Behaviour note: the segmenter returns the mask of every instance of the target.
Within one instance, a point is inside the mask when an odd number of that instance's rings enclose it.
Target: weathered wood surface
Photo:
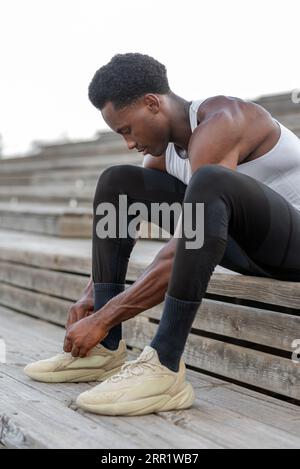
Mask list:
[[[19,233],[7,230],[0,230],[0,259],[18,263],[50,269],[90,275],[91,263],[91,241],[80,239],[61,239],[27,233]],[[216,267],[208,286],[207,293],[241,299],[251,300],[276,306],[282,306],[294,309],[296,314],[300,312],[300,293],[299,282],[289,282],[264,278],[241,275],[218,266]],[[130,260],[127,279],[134,282],[153,260],[155,256],[164,245],[165,241],[157,241],[141,239],[135,245]]]
[[[50,200],[55,197],[66,198],[79,198],[92,201],[95,185],[90,186],[86,184],[83,185],[80,183],[76,184],[68,184],[64,186],[43,185],[31,186],[15,186],[8,188],[5,186],[0,186],[0,193],[1,201],[4,197],[6,200],[18,200],[22,203],[25,198],[31,198],[37,202],[39,201],[46,202],[50,205]]]
[[[91,244],[90,240],[76,239],[62,239],[34,234],[17,232],[8,230],[0,230],[0,259],[6,260],[21,264],[30,265],[38,267],[90,275],[91,269]]]
[[[196,318],[193,328],[197,332],[191,335],[186,350],[186,361],[197,368],[212,372],[228,378],[300,400],[298,369],[282,352],[273,352],[273,348],[287,352],[292,352],[292,342],[300,337],[298,309],[289,309],[295,313],[290,314],[271,311],[258,307],[243,306],[214,299],[204,299]],[[88,278],[90,267],[90,254],[91,244],[82,240],[55,240],[49,237],[16,235],[16,233],[0,231],[0,268],[0,304],[11,307],[30,315],[48,320],[56,324],[64,325],[69,307],[80,295]],[[249,299],[253,299],[256,292],[256,299],[270,298],[274,305],[295,306],[299,297],[299,284],[239,275],[218,267],[213,275],[207,292],[224,296]],[[135,246],[129,265],[128,278],[135,280],[152,260],[164,243],[141,240]],[[132,346],[143,347],[143,340],[149,340],[155,331],[156,325],[149,322],[147,318],[158,321],[161,314],[161,305],[144,313],[131,323],[129,342]],[[263,351],[255,350],[255,344],[270,348]],[[231,340],[245,341],[238,345]],[[288,297],[285,287],[293,297]],[[206,333],[214,336],[205,337]]]
[[[249,348],[231,344],[223,341],[205,337],[190,333],[185,347],[184,356],[186,363],[201,370],[203,370],[266,390],[295,399],[300,400],[300,363],[295,364],[291,359],[284,358]],[[153,339],[158,326],[144,317],[137,316],[124,324],[124,336],[130,346],[142,348]]]
[[[11,214],[15,213],[19,216],[22,215],[27,216],[32,214],[39,215],[47,215],[60,216],[77,215],[81,216],[86,215],[92,215],[92,208],[80,208],[62,207],[58,207],[54,205],[50,206],[46,206],[33,204],[28,204],[24,203],[16,204],[13,203],[9,204],[0,202],[0,214],[3,212],[11,213]]]
[[[87,208],[76,208],[27,204],[14,204],[0,203],[0,224],[1,228],[12,229],[20,231],[30,232],[61,237],[86,238],[91,238],[92,230],[92,218],[91,209]]]
[[[207,293],[255,301],[267,304],[282,306],[297,309],[300,315],[300,283],[296,282],[282,281],[260,277],[240,275],[233,272],[229,275],[224,276],[220,268],[220,274],[217,267],[214,274],[212,277],[207,290]]]
[[[40,141],[38,147],[33,153],[26,156],[26,161],[46,160],[51,159],[52,161],[59,160],[65,157],[72,156],[73,159],[78,158],[84,161],[84,156],[95,156],[107,158],[111,155],[120,154],[124,156],[133,154],[131,153],[126,146],[124,141],[120,135],[110,131],[101,134],[101,138],[99,138],[92,140],[76,141],[60,143],[50,143],[48,144]],[[22,161],[24,161],[24,157],[16,156],[9,158],[9,163],[17,165]]]
[[[212,333],[287,351],[293,351],[292,344],[294,339],[300,337],[300,317],[267,310],[207,299],[203,300],[193,324],[193,329]],[[0,286],[2,304],[10,305],[12,300],[16,309],[39,316],[56,323],[63,317],[63,311],[66,306],[64,302],[57,302],[57,298],[75,302],[80,297],[88,281],[88,276],[78,275],[26,266],[8,262],[0,261],[0,282],[7,284]],[[163,303],[141,314],[146,317],[157,320],[161,318]],[[54,302],[56,310],[61,312],[57,315],[49,305],[52,300],[48,297],[39,296],[35,298],[36,292],[57,297]],[[19,288],[30,290],[31,292],[24,293]],[[20,287],[14,291],[13,286]],[[33,307],[36,302],[39,307]]]
[[[8,185],[9,182],[13,181],[17,184],[21,184],[28,185],[32,183],[36,184],[40,182],[45,183],[58,183],[61,181],[69,181],[69,183],[74,183],[78,180],[86,181],[86,178],[94,179],[98,177],[97,169],[99,169],[99,164],[94,167],[85,167],[83,162],[83,166],[67,169],[58,169],[60,170],[50,169],[44,172],[43,170],[39,171],[33,170],[27,173],[20,172],[15,170],[10,173],[6,174],[0,174],[0,183],[1,187]],[[109,167],[109,159],[107,162]],[[103,170],[101,166],[100,172]],[[1,163],[0,166],[1,169]]]
[[[292,341],[296,338],[300,337],[300,317],[292,315],[279,313],[278,312],[217,301],[207,299],[203,299],[194,321],[193,325],[193,329],[253,343],[258,344],[285,351],[293,352]],[[161,319],[162,304],[142,313],[145,317],[157,320]]]
[[[75,158],[71,155],[57,158],[47,157],[42,158],[37,156],[32,158],[21,158],[13,160],[9,159],[0,161],[0,170],[3,175],[20,175],[23,173],[29,173],[35,171],[57,170],[57,171],[82,167],[86,168],[90,166],[99,169],[115,165],[124,164],[141,164],[142,160],[141,155],[137,152],[130,154],[119,151],[109,155],[102,155],[96,154],[90,155],[80,158]]]
[[[112,417],[98,416],[79,411],[74,404],[77,394],[88,388],[93,384],[68,384],[52,385],[30,381],[22,372],[24,366],[31,361],[48,357],[60,352],[65,330],[56,326],[1,308],[1,335],[7,342],[7,365],[1,365],[0,393],[2,397],[0,401],[0,426],[1,443],[10,448],[158,448],[300,448],[300,418],[299,407],[254,392],[190,370],[187,371],[187,379],[193,383],[197,398],[192,408],[184,411],[162,413],[140,417]]]
[[[219,340],[205,337],[190,333],[184,353],[186,363],[199,369],[215,373],[222,376],[293,398],[300,400],[300,364],[294,364],[290,359],[251,349],[251,345],[243,347],[226,342],[225,336]],[[0,290],[1,304],[15,309],[24,313],[62,325],[66,323],[67,313],[73,302],[61,299],[0,283]],[[143,315],[137,316],[124,324],[124,334],[129,346],[143,348],[152,338],[155,334],[158,325],[150,322],[143,312]],[[197,321],[201,321],[201,313],[199,313]],[[299,338],[293,335],[293,339]]]
[[[91,269],[91,241],[82,239],[62,239],[34,234],[16,232],[8,230],[0,230],[0,259],[22,264],[55,270],[59,270],[63,271],[90,275]],[[157,253],[164,245],[164,241],[157,241],[139,240],[135,246],[132,253],[128,274],[128,280],[135,280],[152,261]]]

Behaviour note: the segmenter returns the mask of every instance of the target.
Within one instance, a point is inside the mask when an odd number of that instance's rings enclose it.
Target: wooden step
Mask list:
[[[218,317],[215,303],[205,299],[200,307],[193,325],[193,329],[187,341],[184,356],[186,363],[198,369],[208,371],[244,383],[295,399],[300,400],[300,365],[292,362],[291,357],[286,358],[280,354],[280,349],[292,351],[292,342],[295,338],[300,337],[300,322],[299,317],[269,311],[269,316],[265,318],[265,311],[253,308],[250,309],[219,304],[218,309],[222,306],[227,310],[227,316],[221,317],[222,323],[218,324]],[[81,295],[88,278],[76,280],[70,290],[66,290],[67,281],[72,281],[70,277],[62,281],[62,286],[56,288],[56,292],[70,297],[72,292],[79,293],[74,296],[74,301],[62,299],[0,282],[0,303],[5,306],[10,307],[27,314],[64,326],[66,322],[68,310],[71,306]],[[131,347],[137,347],[141,349],[150,342],[155,334],[161,315],[162,306],[151,309],[128,321],[124,325],[124,336]],[[268,353],[252,347],[250,343],[277,348],[279,353],[275,355],[273,350]],[[257,316],[259,320],[256,328],[248,330],[247,323],[253,324]],[[232,338],[242,340],[241,346],[231,342]],[[234,327],[240,319],[238,334]],[[209,332],[213,333],[214,338],[206,336]],[[45,281],[47,277],[46,273],[42,272]],[[211,319],[217,321],[217,328]],[[228,321],[228,312],[232,313]],[[38,288],[38,281],[33,286]],[[265,341],[268,330],[270,334]],[[155,318],[157,323],[152,323]]]
[[[12,204],[0,202],[0,226],[3,228],[50,235],[62,237],[90,238],[92,231],[92,219],[91,208],[82,208],[60,207],[47,205],[27,204],[22,203]]]
[[[118,164],[142,164],[142,155],[136,151],[129,154],[121,152],[109,155],[107,154],[102,155],[96,154],[79,158],[75,158],[69,155],[59,158],[42,158],[38,156],[33,158],[25,157],[12,160],[8,159],[0,160],[0,169],[2,181],[5,175],[12,176],[22,176],[22,173],[27,174],[35,172],[33,171],[60,170],[65,170],[77,168],[100,168],[107,167]]]
[[[35,161],[41,158],[45,160],[50,159],[54,160],[56,159],[60,159],[65,156],[71,156],[75,158],[82,158],[83,156],[98,155],[100,156],[105,155],[109,155],[119,153],[129,154],[130,152],[121,136],[109,131],[110,135],[106,134],[97,139],[58,143],[53,142],[49,143],[41,142],[35,142],[35,147],[31,154],[24,156],[15,155],[10,157],[9,160],[12,164],[18,164],[20,159],[25,157],[27,161]]]
[[[1,228],[61,237],[76,238],[86,238],[90,239],[92,236],[92,203],[78,206],[78,199],[69,199],[69,206],[62,204],[50,204],[48,198],[45,204],[41,204],[20,203],[13,199],[9,202],[0,202],[0,224]],[[143,221],[140,226],[138,237],[147,238],[154,240],[159,239],[170,240],[170,234],[156,226]]]
[[[84,190],[79,192],[78,190],[75,191],[71,189],[66,192],[51,188],[48,192],[31,190],[22,193],[15,191],[15,195],[9,194],[8,193],[0,194],[0,202],[3,203],[16,204],[23,202],[27,204],[48,206],[71,207],[71,208],[78,207],[83,207],[87,208],[91,206],[93,198],[90,193],[90,189]]]
[[[47,185],[31,187],[27,186],[20,186],[6,187],[0,186],[0,202],[10,202],[13,204],[24,202],[30,204],[43,204],[54,205],[59,201],[69,206],[70,201],[79,201],[77,202],[92,205],[96,183],[95,181],[91,184],[83,183],[77,184],[74,182],[72,186],[68,185],[59,186],[57,185]]]
[[[77,395],[95,385],[93,384],[60,384],[52,385],[32,381],[24,375],[23,368],[27,363],[52,356],[62,350],[64,329],[17,313],[6,308],[0,308],[1,326],[1,335],[5,340],[7,348],[7,363],[1,366],[0,395],[0,443],[9,448],[52,448],[119,448],[177,448],[215,449],[220,448],[298,448],[300,443],[300,431],[299,408],[293,405],[191,370],[187,370],[187,380],[191,382],[196,394],[196,401],[190,409],[184,411],[168,412],[137,417],[107,417],[83,412],[76,407],[75,402]],[[134,353],[130,352],[129,359],[134,359],[138,351]]]
[[[47,236],[0,229],[0,260],[53,270],[81,274],[86,275],[90,275],[91,269],[91,239],[63,239]],[[152,241],[140,239],[134,247],[130,261],[130,265],[128,273],[128,279],[134,281],[151,262],[155,256],[164,245],[164,241]]]
[[[279,312],[229,303],[217,300],[204,299],[193,324],[194,329],[222,336],[233,337],[240,340],[254,343],[285,351],[293,352],[292,343],[295,337],[300,337],[300,322],[298,316]],[[14,299],[14,308],[21,311],[23,302],[22,296],[26,295],[31,306],[37,293],[41,293],[47,296],[40,296],[40,302],[45,304],[43,318],[47,313],[48,303],[52,301],[48,296],[53,296],[62,301],[60,311],[65,307],[65,301],[75,302],[80,297],[89,279],[88,275],[79,275],[18,264],[12,262],[0,261],[0,284],[2,284],[2,301],[9,306]],[[162,305],[158,305],[140,315],[158,322],[160,319]],[[63,325],[65,321],[65,315],[60,322],[61,314],[56,318],[52,312],[50,319],[55,323]],[[39,310],[35,311],[30,307],[33,315],[39,316]],[[27,305],[24,312],[28,311]],[[55,305],[60,305],[59,301]]]
[[[23,187],[34,186],[32,187],[47,185],[47,186],[56,185],[77,185],[79,181],[87,182],[92,181],[97,181],[103,170],[110,165],[102,167],[98,166],[85,168],[81,167],[69,169],[31,171],[26,173],[22,172],[12,172],[8,174],[0,174],[0,181],[1,193],[4,187],[8,188],[12,186],[18,186]]]
[[[231,272],[218,266],[213,274],[205,297],[202,302],[196,317],[185,351],[186,362],[197,369],[217,374],[227,379],[233,380],[295,399],[300,400],[300,366],[292,362],[293,341],[300,338],[300,290],[298,282],[286,282],[264,278],[250,277]],[[90,242],[82,240],[63,240],[33,235],[19,236],[15,233],[2,231],[0,235],[0,303],[36,317],[61,325],[65,325],[68,309],[79,298],[90,274],[91,264],[90,256],[91,248]],[[149,342],[155,333],[161,316],[163,303],[126,322],[126,337],[130,346],[142,348]],[[130,261],[127,277],[128,281],[134,281],[151,262],[164,244],[161,242],[139,240],[135,246]]]

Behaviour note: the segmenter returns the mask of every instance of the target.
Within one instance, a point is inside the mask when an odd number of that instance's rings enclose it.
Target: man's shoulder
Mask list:
[[[236,147],[243,135],[245,126],[245,113],[239,101],[243,101],[238,98],[223,96],[215,96],[205,101],[203,109],[199,109],[198,118],[199,125],[194,130],[190,139],[188,150],[189,154],[208,151],[208,149],[215,150],[219,147],[223,149]]]
[[[223,95],[218,95],[207,98],[199,105],[197,112],[197,118],[200,123],[207,119],[211,118],[214,114],[221,115],[236,116],[249,106],[255,105],[253,103],[242,99],[238,97],[229,96]]]

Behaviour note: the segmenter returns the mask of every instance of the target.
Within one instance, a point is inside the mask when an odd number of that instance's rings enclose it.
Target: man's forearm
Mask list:
[[[109,329],[114,326],[162,302],[166,293],[172,269],[174,255],[169,253],[165,256],[157,256],[151,264],[134,284],[108,302],[99,312],[99,320],[107,325]]]

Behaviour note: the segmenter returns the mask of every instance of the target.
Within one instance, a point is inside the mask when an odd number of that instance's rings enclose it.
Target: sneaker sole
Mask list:
[[[69,382],[78,383],[82,382],[103,381],[116,374],[120,371],[122,365],[119,366],[108,371],[100,370],[95,371],[91,372],[87,370],[87,372],[83,374],[81,369],[81,374],[82,375],[78,376],[78,371],[74,370],[66,370],[57,372],[37,373],[32,372],[28,373],[24,372],[27,376],[36,381],[50,383],[65,383]]]
[[[114,416],[121,415],[132,416],[143,415],[153,413],[164,412],[174,410],[181,410],[190,408],[195,400],[195,396],[193,388],[190,383],[185,383],[183,389],[174,396],[164,395],[154,396],[134,401],[113,403],[111,404],[88,404],[80,402],[80,395],[77,401],[77,405],[82,409],[94,413],[102,415],[110,415]]]

